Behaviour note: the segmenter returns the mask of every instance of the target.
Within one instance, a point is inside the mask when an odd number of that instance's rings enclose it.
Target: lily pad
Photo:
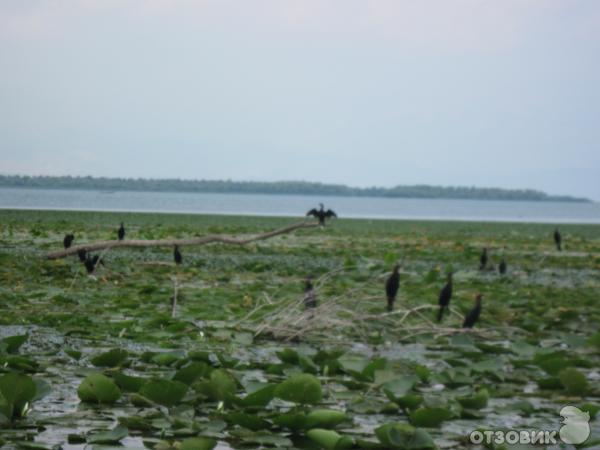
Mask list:
[[[100,373],[92,373],[84,379],[78,388],[77,393],[82,402],[90,403],[113,404],[121,397],[121,392],[120,390],[113,380]]]
[[[187,385],[177,381],[166,380],[162,379],[157,379],[148,382],[142,386],[139,392],[140,395],[158,404],[169,407],[174,406],[180,403],[185,395],[188,389]]]
[[[316,428],[307,432],[307,436],[314,442],[322,448],[328,450],[342,450],[352,448],[354,444],[353,440],[348,436],[341,436],[335,431]]]
[[[320,381],[314,376],[310,374],[296,374],[279,384],[274,391],[275,396],[284,400],[300,404],[314,404],[319,403],[322,399],[322,390]]]

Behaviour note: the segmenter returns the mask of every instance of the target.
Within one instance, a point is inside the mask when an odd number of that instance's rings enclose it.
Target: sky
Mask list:
[[[596,0],[195,0],[1,0],[0,5],[0,173],[237,180],[301,180],[364,186],[394,186],[402,183],[539,189],[552,194],[570,194],[600,200],[600,2]]]

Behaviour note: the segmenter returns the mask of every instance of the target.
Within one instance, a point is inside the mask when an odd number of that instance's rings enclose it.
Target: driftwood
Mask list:
[[[44,256],[48,259],[57,259],[77,254],[79,250],[93,251],[120,248],[134,248],[155,247],[192,246],[203,245],[213,243],[220,243],[234,245],[245,245],[252,242],[268,239],[280,235],[289,233],[299,229],[320,227],[318,223],[299,222],[275,230],[244,238],[224,235],[208,235],[196,238],[182,239],[148,240],[116,240],[92,242],[71,247],[63,250],[50,252]]]

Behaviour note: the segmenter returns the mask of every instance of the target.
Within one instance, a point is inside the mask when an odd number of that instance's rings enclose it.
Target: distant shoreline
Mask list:
[[[76,190],[103,191],[109,193],[119,191],[142,192],[170,192],[193,193],[232,194],[298,195],[387,198],[469,200],[493,200],[516,201],[593,203],[590,199],[578,197],[550,195],[540,191],[528,189],[518,190],[495,188],[451,187],[424,185],[398,186],[387,188],[378,187],[362,188],[339,185],[298,181],[268,182],[218,180],[145,179],[90,177],[0,175],[0,187],[9,188]]]

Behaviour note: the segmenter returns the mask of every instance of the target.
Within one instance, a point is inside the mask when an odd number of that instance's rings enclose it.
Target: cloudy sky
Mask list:
[[[600,1],[590,0],[301,0],[79,0],[1,0],[0,5],[0,173],[53,174],[258,180],[303,180],[381,186],[415,183],[535,188],[552,193],[581,195],[600,200]]]

